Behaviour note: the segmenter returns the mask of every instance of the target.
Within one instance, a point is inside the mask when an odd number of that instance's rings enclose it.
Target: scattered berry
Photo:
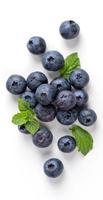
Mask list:
[[[54,86],[57,90],[57,92],[59,92],[63,90],[71,90],[71,86],[70,81],[67,80],[62,77],[58,77],[56,78],[53,80],[52,80],[50,84]]]
[[[76,142],[74,138],[75,137],[69,136],[68,135],[66,136],[61,137],[58,141],[58,146],[59,150],[65,153],[69,153],[73,151],[76,147]]]
[[[30,134],[26,129],[24,125],[20,125],[22,126],[18,126],[18,130],[22,133],[26,134]]]
[[[82,106],[83,106],[87,103],[88,99],[88,95],[86,91],[82,90],[76,90],[75,89],[74,94],[76,98],[76,105],[81,107]]]
[[[90,126],[94,124],[97,119],[97,116],[95,112],[91,109],[85,109],[81,110],[78,116],[78,119],[81,124],[85,126]]]
[[[27,47],[29,51],[33,54],[39,55],[40,54],[44,53],[46,49],[46,43],[44,39],[40,37],[36,36],[31,38],[30,38],[27,44]]]
[[[36,95],[32,92],[30,91],[26,91],[21,95],[21,99],[22,98],[27,102],[30,104],[31,108],[34,108],[36,106],[37,102],[35,96]]]

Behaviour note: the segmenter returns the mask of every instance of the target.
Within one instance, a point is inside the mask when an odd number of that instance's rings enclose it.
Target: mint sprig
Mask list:
[[[36,113],[30,108],[30,104],[22,99],[23,98],[19,98],[18,101],[18,107],[20,112],[16,114],[12,117],[12,123],[14,123],[16,125],[24,125],[28,132],[32,134],[33,135],[35,134],[40,127],[40,125],[39,121],[36,116]]]
[[[80,60],[78,56],[78,53],[74,53],[70,54],[70,55],[66,57],[64,65],[64,67],[59,70],[61,71],[59,71],[61,76],[67,79],[68,79],[70,75],[76,68],[80,68]]]
[[[75,137],[77,146],[78,147],[78,151],[80,151],[83,155],[87,155],[87,154],[93,147],[93,139],[90,133],[84,129],[79,126],[75,125],[74,125],[69,129],[72,131],[72,135]]]

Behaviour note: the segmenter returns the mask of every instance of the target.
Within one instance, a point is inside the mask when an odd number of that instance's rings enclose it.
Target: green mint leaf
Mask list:
[[[25,124],[25,129],[26,127],[27,131],[33,135],[35,134],[40,127],[39,121],[35,119],[31,121],[30,121]]]
[[[19,98],[18,101],[18,107],[21,112],[23,111],[30,110],[32,112],[33,112],[31,108],[30,109],[30,104],[21,98]]]
[[[27,111],[22,111],[24,112],[18,113],[12,117],[12,122],[16,125],[22,125],[28,122],[29,118],[31,113]]]
[[[93,147],[93,139],[90,133],[88,132],[84,129],[79,126],[75,125],[74,125],[69,129],[72,131],[72,135],[75,137],[77,146],[78,147],[78,151],[79,151],[84,155],[86,155]]]
[[[68,79],[70,75],[75,69],[80,67],[80,60],[77,53],[72,53],[71,55],[67,56],[66,60],[65,58],[65,63],[63,68],[60,69],[60,75],[67,79]]]

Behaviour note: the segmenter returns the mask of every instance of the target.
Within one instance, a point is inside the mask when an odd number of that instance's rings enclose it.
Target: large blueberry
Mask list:
[[[76,141],[74,137],[70,136],[66,135],[68,136],[65,136],[61,137],[58,141],[58,146],[59,150],[65,153],[69,153],[73,151],[76,147]]]
[[[54,106],[52,105],[44,106],[40,104],[37,104],[37,106],[35,108],[36,113],[38,118],[42,121],[46,122],[50,122],[50,121],[54,120],[54,119],[56,115],[56,111]]]
[[[56,98],[55,103],[57,107],[58,108],[65,111],[72,109],[76,104],[76,98],[74,94],[73,93],[73,92],[66,90],[64,90],[60,92],[59,93]]]
[[[77,69],[75,70],[74,70],[70,76],[70,80],[72,85],[73,86],[78,89],[82,89],[83,88],[88,84],[89,80],[89,76],[87,72],[85,70],[81,69]]]
[[[59,92],[63,90],[70,90],[71,88],[71,86],[70,81],[67,80],[62,77],[58,77],[56,78],[53,80],[52,80],[50,84],[54,86],[57,90],[57,92]]]
[[[76,98],[76,105],[79,106],[83,106],[87,103],[88,99],[88,95],[86,91],[82,90],[76,90],[75,89],[74,94]]]
[[[61,175],[61,173],[62,173],[64,168],[63,164],[59,159],[53,158],[48,160],[47,160],[44,165],[44,170],[45,174],[49,177],[54,178],[59,177],[57,176]]]
[[[33,54],[39,55],[40,54],[44,53],[46,49],[46,43],[44,39],[38,36],[36,36],[31,38],[30,38],[27,44],[27,47],[29,51]]]
[[[60,25],[60,29],[59,29],[61,36],[65,39],[73,39],[79,35],[80,29],[79,25],[75,22],[71,20],[69,21],[65,21]]]
[[[62,55],[57,51],[49,51],[45,53],[42,58],[42,63],[45,69],[49,70],[50,71],[56,71],[63,67],[64,65],[64,59]]]
[[[27,102],[29,103],[32,108],[34,108],[35,107],[37,102],[35,96],[36,95],[32,92],[30,91],[26,91],[21,95],[21,99],[22,98]]]
[[[18,125],[18,130],[22,133],[27,134],[31,134],[26,130],[25,125],[20,125],[19,127]]]
[[[68,111],[64,111],[58,110],[57,113],[56,117],[59,122],[64,125],[70,125],[74,123],[77,119],[78,115],[78,113],[77,109],[74,108]]]
[[[51,132],[48,128],[44,127],[40,128],[33,136],[33,141],[34,145],[36,145],[38,147],[42,148],[47,147],[52,143],[53,137],[52,133]]]
[[[17,95],[21,94],[26,90],[27,84],[25,79],[23,79],[25,78],[19,75],[11,75],[8,79],[6,83],[6,87],[9,92],[15,95]]]
[[[38,87],[42,84],[47,83],[48,83],[48,80],[46,76],[44,76],[46,75],[41,72],[37,71],[32,73],[28,76],[27,80],[27,84],[28,88],[32,90],[33,91],[35,91],[37,88]]]
[[[56,96],[57,92],[56,88],[53,86],[49,84],[43,84],[39,86],[36,91],[35,94],[37,101],[43,105],[47,105],[51,104],[54,100]]]
[[[94,124],[97,119],[97,116],[94,110],[90,109],[85,109],[81,110],[78,116],[78,118],[79,122],[85,126],[90,126]]]

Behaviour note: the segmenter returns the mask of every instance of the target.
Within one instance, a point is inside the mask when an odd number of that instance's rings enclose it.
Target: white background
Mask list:
[[[102,0],[62,0],[58,1],[42,0],[1,0],[0,3],[0,199],[3,200],[29,200],[42,200],[40,199],[51,200],[55,199],[58,200],[68,199],[73,200],[77,199],[81,200],[94,199],[103,199],[103,130],[103,60],[103,11]],[[54,49],[60,51],[65,56],[72,52],[77,51],[81,59],[82,66],[90,75],[91,80],[87,89],[90,97],[89,102],[90,106],[95,109],[98,115],[98,120],[95,126],[87,129],[93,134],[94,142],[94,149],[85,157],[76,151],[68,155],[61,154],[56,146],[57,141],[60,136],[68,134],[68,129],[61,126],[56,121],[48,124],[54,135],[54,141],[51,148],[50,148],[45,151],[41,151],[32,144],[31,137],[20,134],[15,126],[11,122],[12,115],[17,112],[17,103],[16,99],[6,91],[5,83],[9,75],[16,73],[26,76],[34,70],[41,70],[46,73],[46,72],[41,65],[40,58],[31,55],[26,48],[26,44],[29,38],[35,35],[39,35],[45,38],[49,50]],[[59,34],[58,28],[61,22],[68,19],[72,19],[78,22],[81,28],[81,33],[78,39],[68,42],[63,40]],[[65,168],[63,175],[55,180],[52,180],[45,176],[42,169],[44,161],[52,157],[58,157],[63,161]],[[51,79],[50,73],[48,75],[49,79]]]

